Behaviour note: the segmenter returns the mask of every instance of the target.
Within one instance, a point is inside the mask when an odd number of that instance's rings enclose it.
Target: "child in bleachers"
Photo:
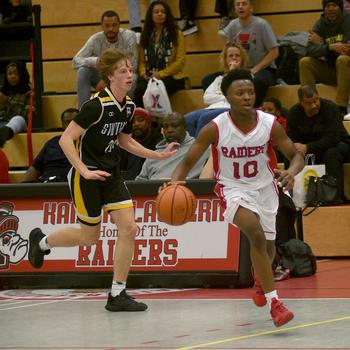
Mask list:
[[[277,120],[283,127],[286,131],[287,125],[287,114],[288,110],[282,106],[282,104],[280,100],[274,97],[266,97],[263,102],[261,109],[265,112],[271,114],[275,116]],[[286,165],[286,159],[278,148],[275,148],[277,159],[279,163],[285,163]]]
[[[12,62],[7,65],[4,84],[0,92],[0,147],[3,147],[6,141],[12,138],[16,134],[20,132],[25,132],[27,128],[27,124],[26,121],[30,106],[30,90],[29,74],[24,63],[22,62]]]

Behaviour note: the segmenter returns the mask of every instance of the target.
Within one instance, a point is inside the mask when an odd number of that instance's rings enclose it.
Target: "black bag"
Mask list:
[[[276,217],[276,246],[286,242],[291,239],[296,237],[296,232],[295,225],[297,210],[293,201],[291,197],[285,193],[283,191],[280,187],[279,190],[279,205]]]
[[[299,277],[310,276],[316,273],[317,267],[316,262],[316,258],[308,244],[300,240],[296,239],[292,239],[285,243],[284,243],[277,247],[277,251],[280,256],[282,266],[289,269],[292,277]]]
[[[291,46],[285,45],[279,46],[279,56],[276,61],[277,69],[276,73],[277,79],[281,79],[289,85],[300,84],[299,77],[299,57],[294,51]]]
[[[303,215],[306,216],[310,214],[320,206],[334,203],[337,197],[337,181],[333,176],[329,175],[324,175],[321,177],[316,177],[310,176],[308,182],[308,187],[306,197],[306,206],[303,210]],[[309,212],[305,214],[305,209],[308,207],[315,207]]]

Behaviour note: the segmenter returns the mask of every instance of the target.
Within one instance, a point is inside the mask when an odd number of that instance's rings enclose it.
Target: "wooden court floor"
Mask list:
[[[111,313],[104,310],[106,299],[106,290],[0,290],[0,349],[23,350],[119,350],[125,349],[142,350],[148,349],[161,350],[209,349],[216,350],[233,349],[256,350],[284,349],[291,350],[307,350],[350,349],[350,259],[318,261],[318,271],[315,276],[303,278],[293,278],[278,283],[279,295],[295,314],[295,318],[284,327],[275,328],[270,319],[268,309],[255,307],[250,299],[252,289],[161,289],[129,290],[130,294],[147,303],[149,308],[146,312],[136,313]]]

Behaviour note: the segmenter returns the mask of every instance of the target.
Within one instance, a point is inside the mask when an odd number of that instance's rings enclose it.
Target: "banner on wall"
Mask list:
[[[223,211],[216,196],[197,196],[197,209],[190,222],[180,226],[171,226],[159,221],[156,212],[155,197],[134,197],[135,215],[137,226],[137,233],[131,270],[136,271],[238,271],[239,251],[239,230],[223,221]],[[0,272],[50,272],[67,271],[71,272],[88,271],[112,271],[115,246],[119,232],[106,213],[103,217],[100,238],[96,245],[90,246],[66,248],[56,248],[52,250],[50,255],[46,256],[43,267],[39,270],[33,269],[28,261],[29,233],[33,228],[38,227],[46,234],[67,226],[79,227],[76,217],[75,209],[70,199],[57,199],[37,198],[33,199],[17,199],[0,201]]]

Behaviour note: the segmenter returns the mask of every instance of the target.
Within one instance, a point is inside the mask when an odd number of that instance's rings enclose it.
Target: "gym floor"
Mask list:
[[[148,304],[149,308],[146,312],[134,313],[113,313],[105,311],[106,290],[10,290],[0,291],[0,349],[23,350],[122,350],[126,349],[143,350],[147,349],[164,350],[206,349],[211,350],[242,349],[247,350],[270,349],[307,350],[350,349],[350,260],[346,259],[318,260],[318,272],[314,276],[302,278],[292,278],[277,283],[280,297],[295,314],[295,318],[284,327],[276,328],[271,321],[267,307],[258,308],[253,305],[250,296],[253,289],[159,289],[129,290],[130,294]]]

